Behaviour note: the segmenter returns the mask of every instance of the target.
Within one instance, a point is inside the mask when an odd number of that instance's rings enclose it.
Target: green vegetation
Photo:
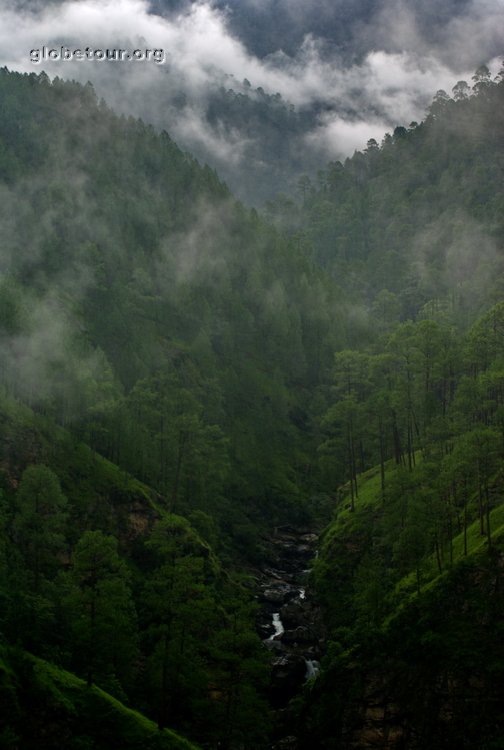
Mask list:
[[[474,553],[438,577],[434,585],[428,585],[401,606],[379,627],[369,627],[351,635],[349,628],[340,628],[337,639],[330,643],[321,676],[306,694],[300,717],[301,747],[344,748],[353,743],[364,743],[371,736],[378,742],[385,742],[388,735],[408,747],[426,747],[497,748],[502,746],[502,617],[504,610],[502,587],[498,585],[503,552],[502,546],[496,544],[491,554],[486,550]]]
[[[89,688],[83,680],[42,660],[15,652],[2,654],[3,659],[0,663],[0,693],[5,711],[0,720],[0,747],[9,748],[17,747],[22,739],[22,748],[59,748],[63,746],[74,749],[119,747],[126,748],[142,747],[151,750],[190,750],[197,747],[169,730],[158,731],[156,724],[135,711],[127,707],[98,687]]]
[[[231,573],[224,574],[214,552],[187,519],[167,512],[162,498],[80,443],[61,427],[50,430],[48,420],[5,401],[4,434],[13,436],[15,456],[22,461],[28,448],[31,460],[45,459],[54,469],[39,463],[28,465],[14,491],[11,469],[4,471],[0,531],[2,609],[0,624],[3,637],[18,649],[12,656],[12,679],[17,684],[16,701],[23,716],[31,704],[31,677],[24,679],[24,664],[31,663],[26,650],[54,663],[55,675],[69,669],[84,679],[92,696],[96,696],[95,685],[126,704],[139,707],[163,729],[167,725],[197,738],[234,742],[244,734],[257,744],[267,731],[268,715],[262,694],[267,676],[266,654],[253,630],[253,610],[248,592]],[[6,738],[26,727],[23,742],[37,736],[39,725],[27,717],[15,724],[6,718]],[[103,738],[90,734],[99,747],[115,747],[113,722],[108,723]],[[77,732],[80,712],[68,709],[73,717],[64,732]],[[205,531],[213,527],[203,512],[193,520]],[[64,496],[54,470],[64,467]],[[60,709],[54,707],[55,734]],[[41,702],[45,683],[37,684]],[[129,719],[119,731],[128,734]],[[70,676],[73,684],[83,685],[82,680]],[[87,736],[85,720],[82,716],[82,734]],[[89,697],[89,714],[96,710]],[[151,721],[142,720],[152,734]],[[101,523],[103,531],[91,527]],[[5,452],[1,460],[10,461]]]
[[[493,83],[483,68],[476,73],[473,90],[457,83],[452,100],[439,91],[424,122],[403,129],[321,173],[318,188],[306,177],[299,181],[300,206],[282,196],[267,207],[272,224],[235,201],[213,171],[180,151],[167,134],[112,113],[89,86],[0,70],[0,221],[2,241],[0,256],[0,607],[2,720],[0,742],[4,747],[191,747],[260,750],[269,746],[268,655],[254,629],[254,575],[265,560],[266,535],[277,525],[320,528],[329,521],[311,577],[328,627],[328,643],[321,673],[296,703],[300,743],[327,749],[363,746],[366,731],[394,737],[406,747],[498,747],[502,730],[502,567],[504,420],[504,240],[502,176],[503,74]],[[291,116],[278,101],[278,129]],[[235,94],[226,93],[223,106],[232,106]]]

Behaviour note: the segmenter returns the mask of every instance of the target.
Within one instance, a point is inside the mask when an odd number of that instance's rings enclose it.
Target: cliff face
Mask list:
[[[374,635],[351,650],[338,654],[334,643],[331,664],[311,692],[304,721],[307,731],[302,747],[308,747],[318,737],[320,747],[350,750],[366,748],[417,750],[449,748],[487,749],[504,747],[504,597],[503,582],[504,552],[496,548],[480,553],[474,560],[461,563],[432,587],[405,605]]]

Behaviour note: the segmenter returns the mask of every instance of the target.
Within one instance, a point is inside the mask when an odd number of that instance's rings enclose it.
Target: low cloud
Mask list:
[[[413,267],[421,287],[428,298],[442,298],[449,294],[452,300],[468,309],[481,303],[482,299],[493,297],[496,289],[495,280],[499,278],[502,271],[502,262],[495,239],[490,236],[486,227],[461,211],[448,210],[434,221],[427,225],[415,239],[412,246]]]
[[[434,57],[453,72],[466,69],[474,70],[479,64],[486,62],[504,52],[504,4],[499,0],[466,0],[459,2],[452,0],[441,6],[434,0],[428,0],[420,4],[401,0],[389,0],[383,2],[370,23],[359,29],[363,44],[393,52],[409,50],[418,56]]]
[[[335,158],[341,159],[357,150],[362,150],[364,145],[370,138],[375,138],[385,131],[387,126],[385,122],[379,120],[367,122],[347,120],[333,115],[322,119],[318,128],[307,135],[305,139],[307,147],[322,156],[331,155]]]
[[[208,1],[185,4],[181,9],[171,11],[159,0],[155,6],[145,0],[73,0],[41,6],[12,1],[0,10],[0,34],[1,64],[15,70],[38,73],[43,67],[30,63],[30,50],[48,46],[143,49],[156,48],[165,50],[166,63],[138,62],[59,61],[43,64],[48,75],[93,82],[97,92],[119,111],[136,116],[167,130],[182,146],[216,166],[233,188],[239,187],[239,171],[245,169],[251,157],[250,136],[206,119],[206,105],[218,87],[244,92],[242,82],[246,77],[253,87],[245,92],[251,97],[255,88],[262,87],[267,94],[280,93],[284,100],[313,116],[313,130],[304,140],[304,146],[327,159],[350,155],[355,148],[363,148],[369,136],[378,139],[396,125],[422,119],[429,102],[438,88],[449,90],[458,79],[470,79],[471,73],[489,51],[495,54],[504,26],[503,3],[480,0],[465,3],[463,10],[448,16],[428,3],[421,14],[411,3],[386,0],[364,18],[362,7],[354,17],[344,3],[336,4],[334,22],[339,11],[351,31],[356,54],[351,64],[347,52],[311,33],[306,34],[294,55],[278,50],[263,57],[255,56],[231,28],[230,19],[241,11],[236,8],[223,9]],[[306,8],[297,2],[282,2],[277,12],[287,14],[292,23],[309,27]],[[256,12],[273,13],[272,3],[253,0]],[[324,15],[330,16],[330,4],[321,2]]]

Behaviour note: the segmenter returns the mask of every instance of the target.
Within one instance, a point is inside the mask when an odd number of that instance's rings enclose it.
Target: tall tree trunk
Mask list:
[[[393,433],[394,455],[396,464],[399,465],[402,463],[402,451],[399,431],[397,425],[396,415],[393,411],[393,423],[392,427]]]
[[[168,674],[169,670],[168,661],[168,656],[169,636],[167,630],[164,635],[162,664],[161,683],[161,690],[159,711],[158,718],[158,729],[162,730],[167,726],[168,712],[168,699],[169,679]]]
[[[438,568],[439,573],[443,572],[442,571],[442,564],[440,552],[439,542],[437,534],[436,533],[435,540],[435,547],[436,557]]]
[[[492,543],[491,540],[491,536],[490,513],[490,508],[489,491],[488,482],[485,482],[485,505],[486,523],[486,527],[488,547],[490,548]]]
[[[384,448],[384,444],[383,425],[380,417],[378,422],[379,438],[380,462],[380,469],[381,487],[382,499],[384,499],[385,487],[385,463]]]
[[[92,687],[94,680],[94,646],[96,638],[95,632],[96,630],[96,591],[94,586],[92,589],[91,609],[90,616],[90,648],[88,652],[87,677],[87,687]]]
[[[464,554],[466,557],[468,553],[467,542],[467,499],[465,494],[464,496],[464,504],[463,511],[464,509],[463,520],[464,518],[463,526]]]
[[[478,489],[478,510],[480,525],[480,533],[483,537],[485,535],[484,522],[483,497],[481,496],[483,495],[481,481],[480,479]]]
[[[187,432],[182,430],[179,434],[178,448],[176,469],[175,478],[172,491],[171,504],[171,512],[173,512],[177,504],[181,472],[187,438]]]

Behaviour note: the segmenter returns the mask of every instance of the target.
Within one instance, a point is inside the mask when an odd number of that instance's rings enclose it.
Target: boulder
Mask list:
[[[282,635],[282,642],[285,644],[312,644],[317,642],[317,638],[310,628],[303,626],[299,626],[293,630],[286,630]]]
[[[295,682],[303,681],[306,670],[306,665],[303,657],[295,654],[287,653],[279,656],[272,661],[272,684],[289,684]]]
[[[288,590],[284,588],[268,588],[261,593],[260,597],[263,601],[274,604],[282,604],[285,602]]]
[[[284,604],[280,611],[280,616],[285,628],[294,628],[300,625],[306,625],[309,615],[310,605],[305,601],[297,599]]]
[[[318,536],[314,533],[307,533],[300,536],[299,541],[304,544],[309,545],[315,545],[318,541]]]

